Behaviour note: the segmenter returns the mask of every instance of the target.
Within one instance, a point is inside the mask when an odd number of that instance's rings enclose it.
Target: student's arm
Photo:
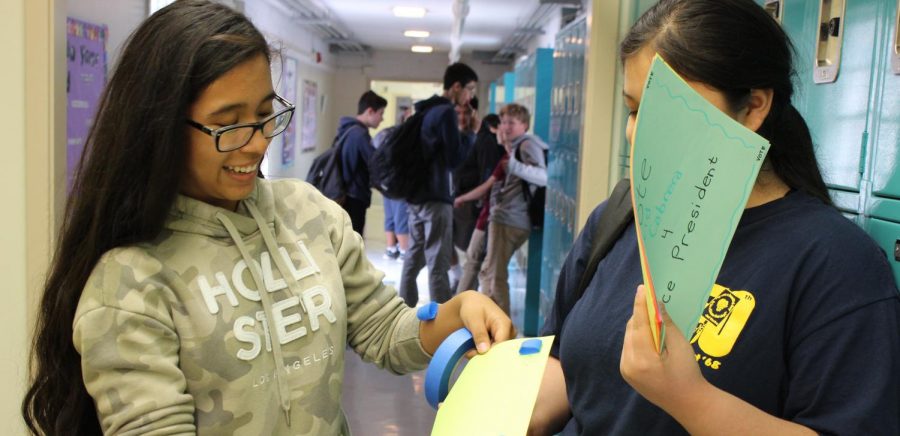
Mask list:
[[[180,340],[167,304],[161,301],[173,291],[157,279],[153,272],[162,270],[162,265],[136,248],[112,250],[102,258],[86,285],[74,320],[72,342],[80,355],[84,385],[95,403],[100,424],[104,434],[192,434],[196,433],[194,400],[187,390],[187,378],[179,365]],[[72,380],[73,389],[81,380]]]
[[[478,354],[488,351],[492,343],[502,342],[516,336],[515,329],[509,317],[488,297],[475,291],[464,291],[439,306],[437,317],[432,321],[425,321],[420,323],[419,337],[423,348],[428,354],[433,354],[442,341],[453,332],[464,326],[472,333]]]
[[[568,400],[564,376],[560,362],[557,358],[550,356],[547,362],[536,402],[529,425],[528,436],[537,436],[552,435],[560,432],[571,417],[571,412]]]
[[[813,435],[818,434],[809,428],[771,415],[707,382],[702,376],[692,348],[667,313],[662,312],[666,324],[665,349],[662,355],[657,354],[650,331],[645,296],[645,287],[640,285],[634,299],[633,315],[627,324],[620,364],[620,369],[625,381],[649,401],[663,409],[675,419],[692,435],[746,435],[767,434],[790,435]]]
[[[422,322],[417,319],[415,310],[407,306],[394,289],[383,283],[384,274],[376,269],[367,258],[361,236],[353,231],[348,214],[336,203],[328,201],[313,188],[307,185],[302,188],[312,192],[311,198],[334,221],[329,232],[344,289],[347,307],[347,344],[364,359],[397,374],[403,374],[424,368],[437,347],[448,335],[462,327],[468,328],[473,335],[479,352],[484,352],[494,343],[515,337],[515,330],[509,317],[489,298],[476,292],[462,292],[440,306],[436,320]]]
[[[454,207],[459,207],[463,203],[481,198],[489,191],[495,182],[495,177],[489,177],[486,181],[477,187],[468,192],[457,197],[454,201]]]
[[[543,186],[547,186],[547,173],[543,150],[540,145],[530,139],[526,139],[520,144],[518,149],[519,153],[513,153],[510,157],[509,163],[507,168],[508,172],[534,185]],[[522,161],[518,160],[516,154],[520,154]]]
[[[509,173],[518,177],[521,179],[538,186],[547,186],[547,172],[546,168],[526,164],[519,161],[513,156],[510,157],[507,169]]]

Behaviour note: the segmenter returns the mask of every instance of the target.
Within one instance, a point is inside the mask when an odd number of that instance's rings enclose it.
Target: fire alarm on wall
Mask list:
[[[322,61],[322,56],[321,52],[317,51],[315,51],[315,62],[317,63],[321,63]]]

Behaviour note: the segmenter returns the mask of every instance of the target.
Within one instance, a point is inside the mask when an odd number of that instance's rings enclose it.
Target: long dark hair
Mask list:
[[[813,196],[828,204],[832,204],[815,158],[812,140],[806,122],[791,103],[794,48],[785,32],[762,8],[751,0],[662,0],[643,14],[630,30],[620,46],[620,56],[623,62],[649,44],[685,79],[709,85],[724,93],[732,109],[737,110],[746,106],[751,89],[773,89],[772,109],[757,132],[771,143],[768,160],[775,173],[790,187]]]
[[[82,383],[81,360],[72,343],[72,322],[83,289],[92,270],[103,253],[113,248],[152,240],[159,234],[179,189],[186,153],[185,121],[189,106],[209,84],[236,66],[261,54],[270,59],[269,48],[263,36],[246,17],[224,6],[201,0],[180,0],[159,11],[142,23],[129,38],[115,70],[105,89],[77,171],[38,314],[31,371],[33,380],[22,405],[23,417],[30,430],[38,434],[97,434],[101,433],[94,403]]]

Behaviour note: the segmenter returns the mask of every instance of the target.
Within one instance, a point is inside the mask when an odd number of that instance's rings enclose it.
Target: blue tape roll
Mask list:
[[[445,399],[449,390],[449,380],[456,365],[462,356],[469,350],[475,347],[473,337],[467,329],[461,328],[450,335],[443,341],[435,352],[426,371],[425,384],[425,395],[428,402],[433,408],[437,409],[439,403]]]

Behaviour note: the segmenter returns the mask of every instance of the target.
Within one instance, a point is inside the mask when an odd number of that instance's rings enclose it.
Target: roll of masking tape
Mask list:
[[[443,341],[435,352],[426,371],[425,384],[425,393],[426,399],[433,408],[437,409],[438,405],[445,399],[449,391],[449,381],[454,369],[462,356],[469,350],[475,348],[473,337],[467,329],[461,328],[450,335]]]

